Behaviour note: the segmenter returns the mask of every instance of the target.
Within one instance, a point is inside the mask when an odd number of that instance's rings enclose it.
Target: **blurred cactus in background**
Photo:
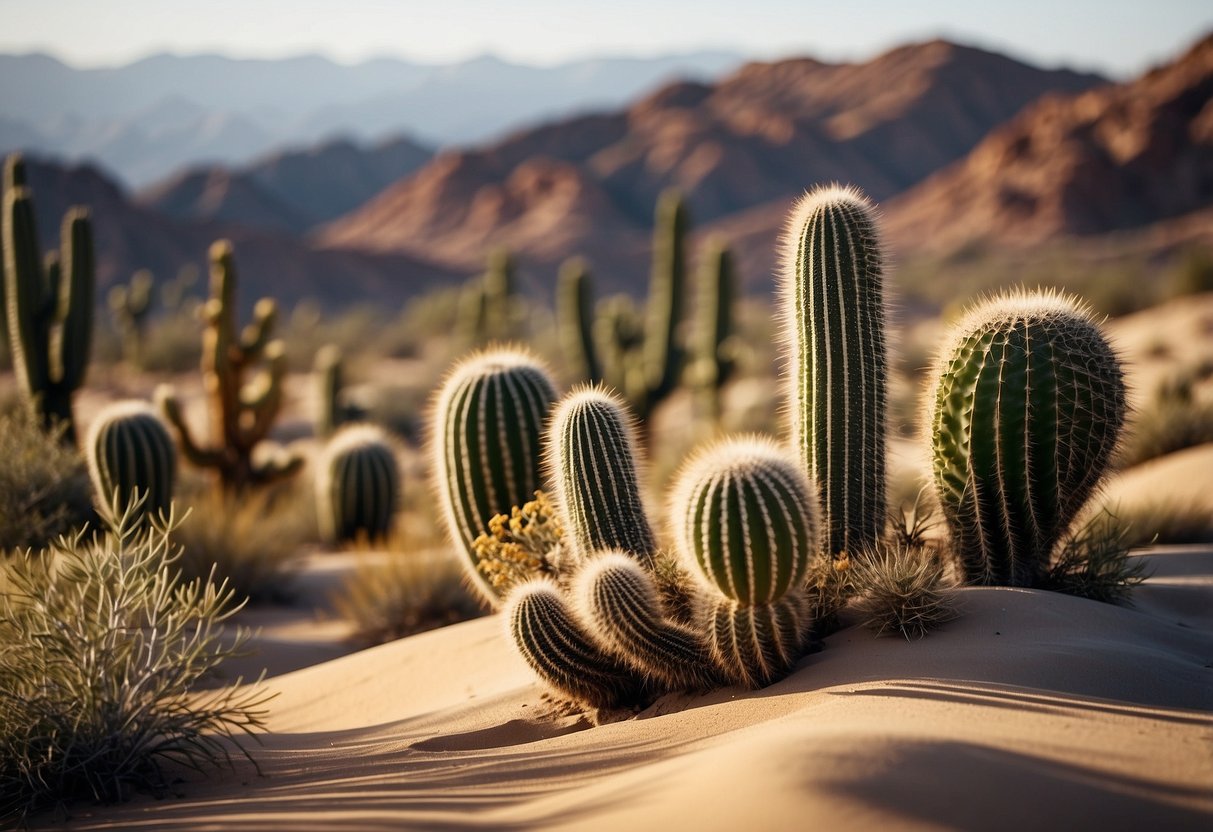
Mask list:
[[[167,517],[171,506],[176,473],[177,455],[172,438],[152,407],[145,402],[136,400],[113,403],[98,414],[89,429],[85,452],[98,506],[114,505],[133,511],[140,516]]]
[[[401,475],[392,443],[380,428],[370,425],[351,424],[338,431],[328,443],[317,465],[315,484],[318,518],[322,537],[329,543],[342,543],[363,539],[373,542],[386,540],[392,530],[394,518],[401,499]]]
[[[344,414],[340,401],[341,390],[343,381],[342,364],[343,357],[340,348],[331,344],[323,347],[316,353],[314,372],[315,378],[316,411],[315,432],[318,437],[330,437],[344,421]]]
[[[151,271],[141,269],[133,275],[128,285],[116,285],[108,293],[108,304],[122,342],[124,360],[133,367],[142,367],[147,325],[154,301],[155,285]]]
[[[517,297],[515,265],[510,253],[502,248],[490,253],[485,274],[466,282],[460,296],[457,326],[457,341],[465,348],[492,343],[504,342],[518,335],[525,310]]]
[[[558,275],[556,311],[560,347],[573,372],[574,378],[598,381],[602,379],[602,372],[594,342],[594,306],[592,282],[587,262],[582,257],[568,259],[561,267]]]
[[[712,240],[701,264],[697,300],[689,342],[687,377],[695,396],[698,418],[712,424],[719,421],[722,411],[721,394],[736,368],[737,340],[732,333],[732,311],[736,290],[731,252],[721,241]]]

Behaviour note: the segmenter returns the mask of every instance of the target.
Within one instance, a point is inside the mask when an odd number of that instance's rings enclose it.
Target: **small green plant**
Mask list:
[[[6,565],[6,588],[0,596],[0,756],[0,813],[20,816],[77,799],[109,802],[124,799],[134,790],[163,791],[177,766],[203,770],[232,762],[231,749],[248,756],[240,737],[264,728],[266,694],[258,687],[225,687],[198,694],[194,685],[244,648],[250,633],[226,625],[240,607],[231,588],[210,578],[181,581],[174,566],[178,553],[171,514],[162,525],[137,522],[138,505],[105,509],[106,529],[97,535],[71,534],[41,552],[28,551]]]
[[[315,482],[318,521],[323,539],[331,543],[347,543],[360,538],[373,542],[385,540],[391,532],[401,499],[401,475],[392,441],[382,429],[370,424],[350,424],[340,429],[327,444],[318,461]]]
[[[93,517],[91,491],[84,461],[74,447],[61,441],[62,426],[49,433],[43,430],[41,417],[23,401],[18,400],[0,412],[0,554],[5,552],[43,547],[60,535],[81,527]]]
[[[1095,514],[1075,528],[1062,542],[1053,563],[1039,584],[1041,588],[1108,603],[1128,603],[1132,589],[1148,578],[1147,561],[1129,555],[1133,541],[1130,523],[1105,510]]]
[[[150,405],[137,399],[112,404],[99,413],[91,424],[85,444],[90,475],[97,500],[103,504],[114,500],[129,501],[140,495],[144,513],[153,517],[167,513],[172,500],[177,465],[176,450],[171,436]]]

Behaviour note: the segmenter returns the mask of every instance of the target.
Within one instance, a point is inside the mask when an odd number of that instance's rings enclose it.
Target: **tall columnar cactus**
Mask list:
[[[568,544],[574,557],[584,560],[592,553],[613,550],[626,552],[648,566],[656,550],[655,538],[646,517],[640,490],[637,459],[631,419],[621,399],[600,389],[586,388],[568,394],[554,411],[548,431],[547,456],[554,490]]]
[[[202,366],[203,386],[209,410],[211,440],[208,446],[196,440],[170,387],[164,385],[158,393],[163,414],[176,432],[182,452],[193,465],[215,470],[220,485],[227,491],[239,491],[293,474],[303,462],[298,456],[282,453],[254,461],[253,450],[266,439],[282,405],[283,385],[287,370],[284,344],[271,338],[277,308],[273,300],[266,298],[256,303],[253,322],[240,333],[236,325],[236,272],[231,244],[223,239],[211,246],[211,295],[202,310],[204,322]],[[246,385],[245,373],[257,362],[264,359],[269,366]]]
[[[671,503],[677,549],[685,567],[697,577],[704,594],[701,615],[711,652],[721,672],[732,682],[756,688],[783,676],[801,656],[810,613],[803,583],[818,542],[818,511],[815,491],[801,468],[789,461],[785,452],[765,440],[747,439],[718,444],[695,456],[679,476]]]
[[[703,260],[693,329],[691,337],[690,376],[700,412],[708,421],[718,421],[721,413],[721,392],[731,377],[735,368],[736,341],[732,334],[732,308],[735,292],[732,257],[728,248],[720,241],[713,241]]]
[[[934,483],[967,579],[974,583],[1031,587],[1047,569],[1054,549],[1106,472],[1126,416],[1125,390],[1119,361],[1087,309],[1066,296],[1039,292],[1008,295],[979,304],[956,325],[935,366],[928,414]]]
[[[342,354],[340,348],[330,343],[316,352],[314,372],[315,376],[316,416],[316,436],[329,437],[337,430],[343,420],[343,412],[340,400],[342,384]]]
[[[122,338],[124,359],[134,366],[139,366],[142,361],[146,325],[152,309],[155,284],[151,272],[147,270],[139,270],[132,277],[129,285],[116,285],[109,291],[108,302],[113,317]]]
[[[462,291],[459,303],[457,328],[460,339],[466,346],[507,340],[514,335],[519,308],[516,297],[515,265],[510,253],[502,248],[490,252],[485,273],[467,282]]]
[[[594,325],[593,292],[590,274],[586,261],[581,258],[572,258],[562,264],[558,277],[557,292],[557,321],[561,348],[578,378],[591,381],[601,381],[602,371],[595,346],[593,329]]]
[[[401,492],[400,472],[391,442],[380,428],[371,425],[355,424],[344,427],[328,442],[318,462],[315,483],[318,521],[323,538],[330,543],[342,543],[364,538],[370,541],[384,540],[390,535]]]
[[[31,400],[36,402],[47,428],[57,423],[64,425],[64,441],[75,442],[71,395],[82,385],[87,369],[92,332],[95,283],[92,229],[87,210],[76,206],[68,211],[62,222],[60,252],[44,264],[39,252],[31,190],[25,185],[24,165],[18,157],[7,162],[3,226],[4,283],[7,320],[13,364],[21,390]]]
[[[119,502],[130,503],[137,496],[143,498],[141,513],[145,516],[167,516],[170,509],[176,474],[177,454],[172,438],[152,406],[142,401],[123,401],[109,406],[98,414],[89,428],[85,449],[89,471],[98,505],[111,505],[116,491]]]
[[[557,394],[548,372],[531,354],[516,350],[494,350],[472,356],[457,364],[437,394],[431,431],[435,485],[451,539],[464,553],[464,566],[472,584],[492,607],[502,603],[494,587],[478,569],[473,542],[485,531],[491,519],[527,502],[541,486],[542,431],[548,411]]]
[[[827,551],[855,553],[878,539],[886,520],[885,504],[887,367],[881,248],[873,205],[857,189],[834,186],[815,189],[794,207],[785,241],[781,293],[790,384],[790,411],[795,442],[807,471],[820,486]]]
[[[687,212],[681,197],[675,192],[662,193],[658,203],[653,243],[653,258],[645,333],[644,355],[645,371],[649,399],[662,400],[677,386],[682,368],[682,353],[678,338],[678,329],[682,320],[685,296],[685,239],[688,228]]]

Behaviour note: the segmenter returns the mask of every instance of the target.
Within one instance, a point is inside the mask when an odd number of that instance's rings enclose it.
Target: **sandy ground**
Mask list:
[[[1034,590],[959,589],[963,616],[920,642],[880,638],[852,626],[828,638],[825,651],[806,658],[791,677],[762,691],[721,690],[702,695],[670,695],[640,714],[614,714],[597,721],[553,704],[507,644],[497,615],[449,627],[275,677],[266,684],[275,692],[269,733],[255,752],[262,774],[245,765],[209,782],[186,782],[180,796],[76,812],[71,829],[687,829],[1052,829],[1213,829],[1213,549],[1171,547],[1146,553],[1154,573],[1129,609]]]

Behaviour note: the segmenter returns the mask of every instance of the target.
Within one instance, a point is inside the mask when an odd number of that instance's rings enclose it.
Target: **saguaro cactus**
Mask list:
[[[784,675],[801,655],[810,612],[803,585],[818,538],[818,511],[813,487],[799,467],[787,460],[787,454],[766,440],[754,439],[728,441],[697,454],[678,477],[671,506],[677,550],[686,568],[696,576],[705,595],[701,615],[713,658],[722,673],[734,683],[754,687],[765,685]]]
[[[95,284],[92,230],[87,209],[76,207],[69,210],[62,221],[60,254],[48,256],[45,266],[39,253],[38,237],[35,225],[32,192],[25,185],[25,169],[19,157],[10,157],[7,164],[3,222],[4,284],[8,328],[14,369],[22,392],[36,403],[45,425],[64,424],[64,441],[75,442],[71,395],[82,385],[87,370],[92,331]]]
[[[928,413],[934,483],[968,581],[983,584],[1031,586],[1047,571],[1053,550],[1099,482],[1110,463],[1126,414],[1125,390],[1119,361],[1087,309],[1066,296],[1038,292],[1007,295],[978,305],[955,326],[936,363]]]
[[[226,491],[238,491],[295,473],[303,462],[298,456],[279,454],[254,462],[253,451],[268,435],[282,405],[283,383],[287,370],[284,344],[270,338],[277,311],[275,301],[265,298],[256,303],[253,322],[240,333],[236,326],[236,273],[232,246],[223,239],[211,246],[211,296],[202,309],[204,322],[202,366],[203,384],[210,416],[211,445],[198,443],[184,418],[172,388],[164,385],[158,393],[162,412],[176,432],[182,452],[193,465],[215,469],[220,484]],[[269,364],[253,381],[245,384],[245,373],[262,358]]]
[[[177,454],[172,438],[152,406],[142,401],[123,401],[109,406],[98,414],[89,428],[85,449],[90,475],[99,505],[110,505],[117,491],[119,501],[126,503],[138,496],[144,498],[140,511],[146,516],[167,515],[170,508],[176,473]]]
[[[318,517],[321,533],[325,540],[336,543],[351,541],[363,537],[371,541],[384,540],[390,534],[401,491],[399,467],[391,443],[382,430],[375,426],[354,424],[343,427],[328,443],[318,463],[315,481]]]
[[[704,257],[691,339],[690,377],[698,408],[703,417],[712,422],[719,420],[721,412],[721,392],[734,372],[736,343],[732,335],[732,308],[735,292],[732,257],[728,248],[719,241],[713,241]]]
[[[810,191],[793,209],[785,240],[781,293],[790,384],[789,389],[793,434],[804,465],[821,490],[826,548],[833,553],[855,553],[878,539],[886,520],[885,500],[887,367],[881,248],[873,205],[856,189],[831,186]]]
[[[502,602],[493,585],[479,572],[473,543],[496,514],[509,514],[513,506],[523,506],[541,486],[542,432],[547,413],[557,394],[547,371],[531,354],[517,350],[495,350],[474,355],[456,365],[437,394],[431,429],[435,487],[441,502],[451,540],[463,551],[466,575],[487,602],[496,608]]]
[[[583,258],[572,258],[562,264],[558,277],[557,292],[557,319],[561,348],[572,366],[578,378],[593,381],[601,380],[602,372],[594,342],[593,291],[588,265]]]
[[[143,343],[148,319],[152,308],[155,282],[149,270],[139,270],[132,277],[129,285],[116,285],[109,291],[108,300],[112,315],[122,338],[124,358],[132,365],[137,366],[141,365],[143,354]]]

